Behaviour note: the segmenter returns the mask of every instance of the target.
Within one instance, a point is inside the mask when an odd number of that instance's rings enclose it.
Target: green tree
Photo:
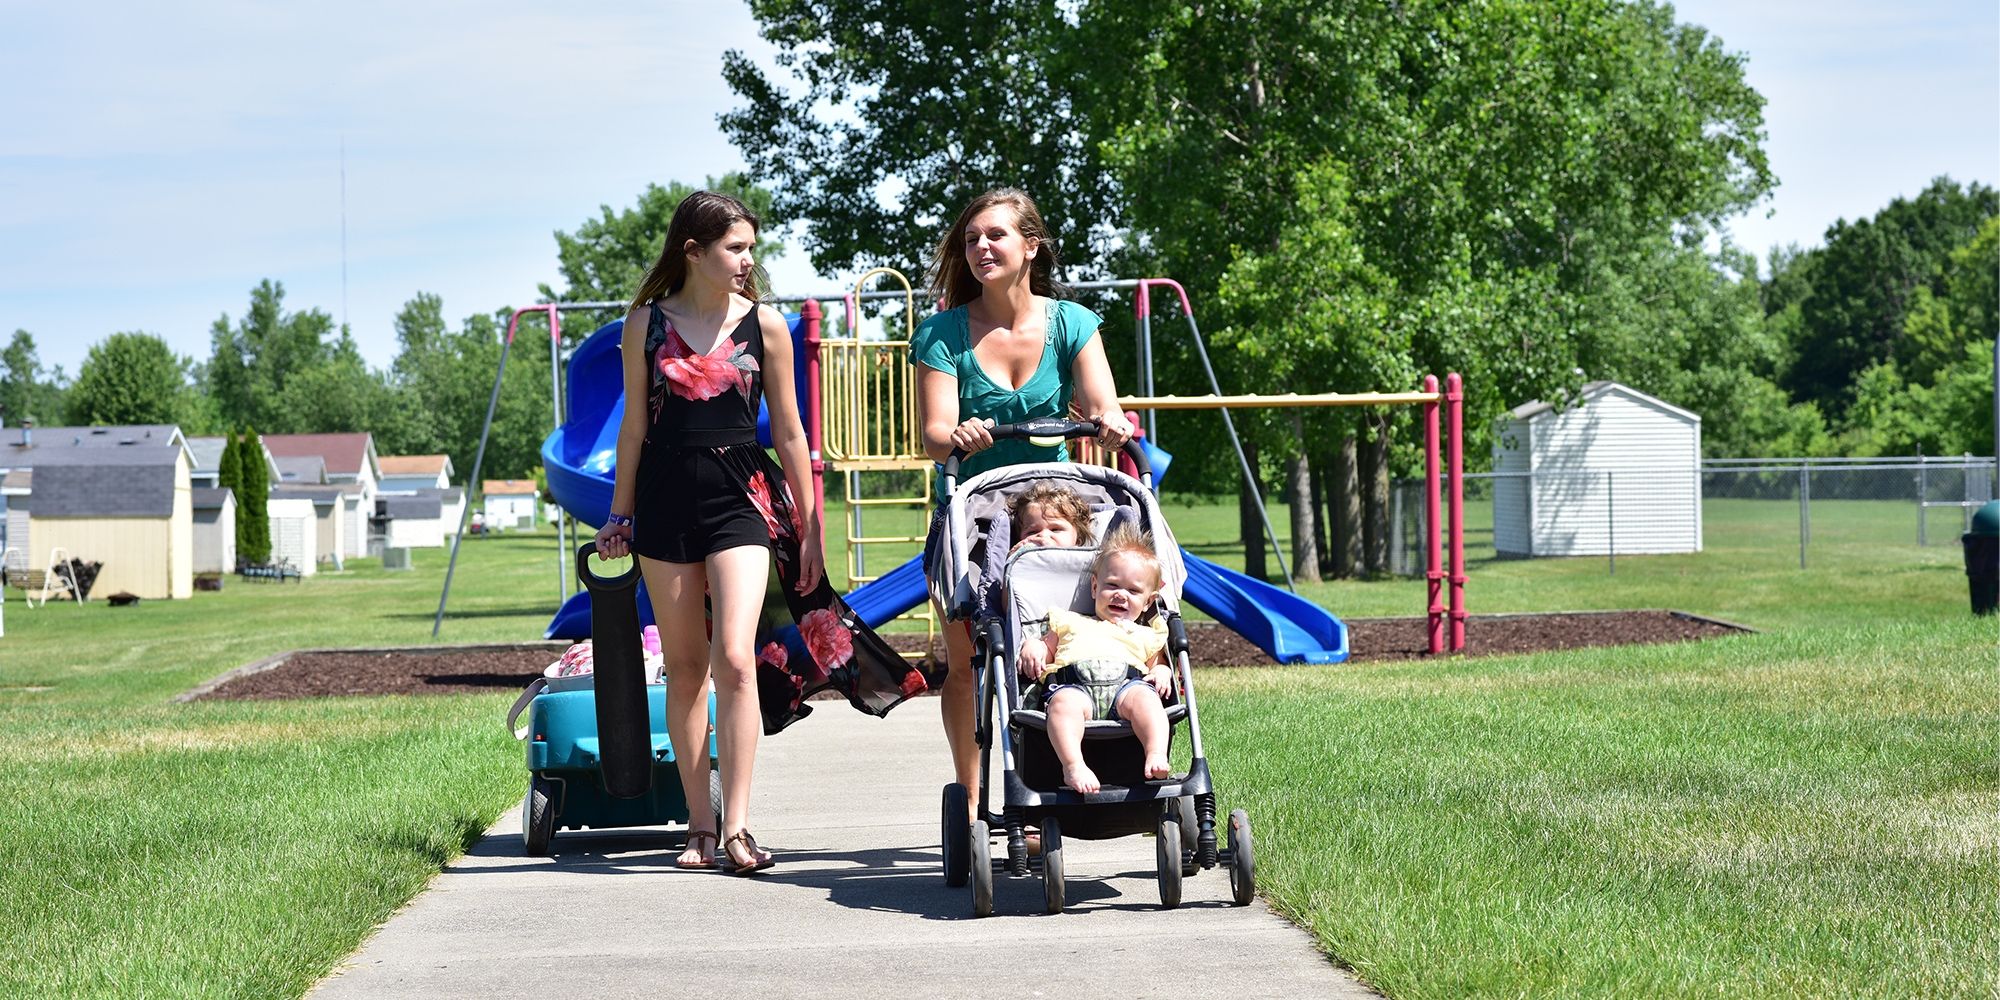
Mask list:
[[[66,396],[66,420],[73,425],[109,424],[113,425],[177,423],[187,385],[187,362],[175,355],[163,339],[150,333],[115,333],[91,348],[75,383]]]
[[[292,418],[297,414],[286,394],[294,378],[333,360],[340,349],[339,342],[327,341],[334,328],[332,317],[317,309],[288,313],[283,309],[284,285],[267,279],[251,290],[249,309],[234,325],[225,314],[212,325],[212,355],[205,369],[205,389],[214,397],[225,420],[234,425],[254,423],[282,432],[300,432],[316,429],[297,425]]]
[[[1973,241],[1985,221],[2000,213],[2000,194],[1977,182],[1966,188],[1942,176],[1913,199],[1897,198],[1871,218],[1837,221],[1827,230],[1825,246],[1815,251],[1809,293],[1801,301],[1793,352],[1795,357],[1784,383],[1796,400],[1816,402],[1837,420],[1862,390],[1856,383],[1862,372],[1898,355],[1907,319],[1918,308],[1944,294],[1953,252]]]
[[[242,460],[238,435],[232,431],[225,431],[222,436],[224,443],[218,466],[217,487],[231,490],[240,503],[242,492]]]
[[[401,347],[393,366],[393,379],[412,411],[409,420],[377,440],[385,454],[445,452],[455,468],[471,474],[510,309],[468,317],[456,333],[448,329],[439,296],[420,292],[401,309],[394,321]],[[521,478],[540,461],[539,448],[551,429],[547,357],[540,349],[547,344],[546,322],[524,320],[509,358],[482,474],[498,478]]]
[[[237,546],[239,559],[253,563],[269,562],[272,547],[269,522],[268,503],[270,485],[268,465],[264,458],[261,440],[254,429],[249,429],[237,442],[239,473],[241,488],[237,494]]]
[[[46,424],[62,419],[67,381],[60,366],[52,370],[42,368],[33,335],[17,328],[6,347],[0,350],[0,423],[11,426],[20,426],[24,420],[32,418]]]
[[[539,288],[544,301],[575,302],[598,301],[628,302],[661,254],[671,218],[682,201],[697,189],[673,180],[665,187],[649,183],[634,207],[615,211],[608,205],[600,205],[601,217],[585,220],[573,234],[556,230],[559,269],[568,286],[559,294],[545,284]],[[772,191],[751,183],[743,173],[735,172],[706,179],[706,189],[736,196],[760,217],[761,227],[753,255],[760,263],[783,254],[784,246],[778,235],[783,228],[782,216],[774,211]],[[565,314],[565,339],[574,343],[604,323],[623,316],[623,310]]]
[[[1111,189],[1082,121],[1090,95],[1071,66],[1078,53],[1066,45],[1075,33],[1056,0],[995,4],[913,4],[873,0],[751,0],[751,12],[799,88],[789,93],[737,50],[725,53],[723,77],[747,105],[720,117],[721,128],[745,156],[750,177],[776,186],[775,211],[785,219],[810,222],[802,238],[815,267],[824,272],[886,263],[912,273],[970,197],[994,186],[1017,186],[1031,191],[1054,232],[1075,235],[1063,245],[1066,258],[1082,261],[1091,255],[1082,236],[1113,217]]]

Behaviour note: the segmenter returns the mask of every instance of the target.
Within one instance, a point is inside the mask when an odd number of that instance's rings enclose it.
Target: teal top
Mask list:
[[[981,417],[1000,423],[1014,423],[1038,417],[1067,417],[1074,390],[1073,361],[1101,326],[1101,317],[1079,303],[1050,299],[1043,356],[1034,374],[1019,389],[1008,389],[988,376],[969,345],[969,317],[965,305],[939,313],[920,324],[910,347],[911,362],[956,376],[960,401],[958,422]],[[960,481],[993,468],[1014,464],[1069,461],[1066,446],[1038,447],[1024,439],[996,441],[993,447],[966,457],[960,464]]]

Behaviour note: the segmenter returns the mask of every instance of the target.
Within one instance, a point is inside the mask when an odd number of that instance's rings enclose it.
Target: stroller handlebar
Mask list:
[[[1102,422],[1095,420],[1073,420],[1051,417],[1044,417],[1010,424],[997,424],[989,429],[989,434],[996,440],[1025,439],[1039,446],[1052,447],[1066,439],[1095,436],[1102,431]],[[1126,440],[1120,451],[1132,460],[1141,480],[1150,484],[1152,470],[1144,450],[1135,438]],[[969,454],[962,449],[955,449],[943,464],[943,474],[949,482],[957,480],[960,461]]]

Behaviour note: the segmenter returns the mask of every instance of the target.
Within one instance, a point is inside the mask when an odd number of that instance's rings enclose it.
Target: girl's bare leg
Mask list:
[[[1133,685],[1117,700],[1116,709],[1119,715],[1131,725],[1135,735],[1141,741],[1145,756],[1144,774],[1148,778],[1163,778],[1172,774],[1167,752],[1169,729],[1162,702],[1156,691],[1148,685]]]
[[[757,685],[754,642],[757,620],[765,598],[770,569],[770,550],[762,546],[737,546],[708,556],[708,576],[714,637],[709,647],[708,668],[714,679],[716,695],[716,732],[724,801],[722,836],[724,842],[747,827],[755,755],[762,725]],[[751,858],[746,845],[740,844],[730,850],[732,864]],[[771,855],[760,849],[753,860],[762,861]]]
[[[666,723],[689,808],[690,843],[677,862],[685,866],[711,862],[720,838],[697,846],[694,832],[718,833],[708,805],[707,692],[711,656],[702,601],[709,574],[703,563],[673,563],[639,557],[660,636],[666,686]]]
[[[943,722],[957,781],[969,790],[975,814],[978,800],[979,758],[975,735],[977,710],[976,681],[972,660],[972,643],[969,628],[965,623],[954,622],[943,625],[947,656],[948,674],[941,694]],[[941,609],[933,601],[933,611],[944,621]]]
[[[1084,764],[1081,751],[1083,729],[1091,710],[1089,698],[1077,690],[1058,690],[1050,699],[1046,708],[1049,740],[1063,768],[1064,782],[1075,790],[1088,794],[1099,791],[1101,786],[1095,773]]]

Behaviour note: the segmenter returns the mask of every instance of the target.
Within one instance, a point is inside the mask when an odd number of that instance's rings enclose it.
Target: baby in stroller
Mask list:
[[[1096,617],[1086,617],[1064,609],[1050,609],[1046,635],[1023,639],[1017,662],[1021,676],[1044,684],[1048,737],[1062,766],[1065,785],[1087,794],[1100,791],[1098,777],[1084,762],[1082,746],[1085,721],[1123,719],[1143,745],[1145,777],[1162,779],[1172,774],[1168,756],[1168,723],[1162,699],[1172,691],[1172,677],[1164,656],[1168,634],[1164,617],[1154,612],[1164,573],[1150,535],[1123,524],[1111,532],[1094,555],[1091,589]]]

